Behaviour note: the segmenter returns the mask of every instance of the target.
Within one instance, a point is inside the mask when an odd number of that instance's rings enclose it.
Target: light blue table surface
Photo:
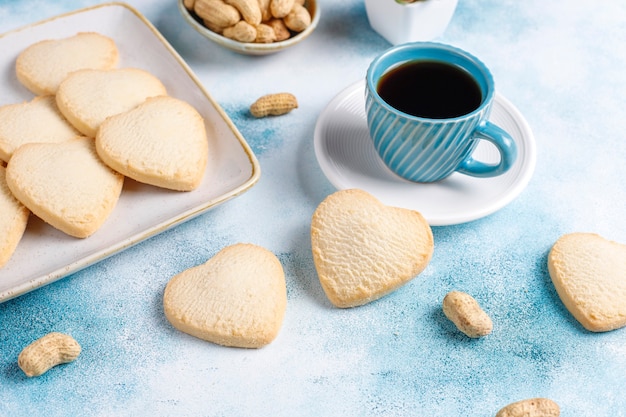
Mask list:
[[[339,91],[363,77],[369,62],[390,45],[369,27],[362,0],[319,0],[323,13],[318,28],[309,39],[291,50],[264,57],[241,56],[210,43],[183,22],[174,0],[137,0],[128,2],[152,21],[186,61],[243,134],[261,163],[261,180],[248,192],[201,216],[53,284],[0,304],[0,416],[456,416],[489,417],[510,402],[532,397],[548,397],[560,404],[563,417],[626,416],[626,329],[600,334],[587,333],[570,315],[559,300],[547,272],[546,254],[559,235],[571,232],[593,232],[626,244],[626,1],[591,2],[578,0],[462,0],[441,40],[471,51],[491,67],[499,91],[522,112],[535,134],[538,164],[528,187],[503,210],[467,224],[433,228],[436,250],[426,272],[389,296],[362,307],[345,310],[333,308],[322,291],[312,261],[309,233],[311,215],[319,202],[335,190],[319,168],[313,149],[313,132],[318,115]],[[281,332],[273,343],[259,350],[225,348],[193,338],[170,327],[162,312],[162,292],[171,275],[207,260],[225,245],[249,241],[274,251],[285,268],[289,301]],[[57,367],[38,378],[27,378],[17,366],[17,355],[28,343],[51,331],[69,332],[84,347],[76,362]],[[492,335],[472,341],[459,333],[441,312],[442,297],[453,288],[472,293],[496,323]],[[0,0],[0,33],[49,17],[97,3],[93,1],[34,1]],[[290,91],[298,97],[300,108],[281,118],[251,120],[247,108],[258,96],[275,91]]]

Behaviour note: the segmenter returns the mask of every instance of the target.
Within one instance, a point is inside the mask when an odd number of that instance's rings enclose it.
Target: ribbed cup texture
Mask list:
[[[372,92],[366,87],[366,110],[369,129],[375,148],[387,166],[398,175],[406,179],[417,182],[431,182],[440,180],[452,174],[464,160],[468,158],[480,141],[471,137],[472,132],[489,111],[489,106],[485,106],[479,111],[465,117],[450,119],[423,119],[406,115],[399,112],[392,113],[374,98]]]
[[[431,42],[413,42],[393,47],[379,55],[369,66],[366,77],[365,106],[370,134],[376,149],[386,165],[399,176],[414,182],[434,182],[445,178],[460,168],[464,174],[486,177],[498,170],[493,167],[472,160],[470,156],[478,144],[480,139],[474,136],[476,127],[483,121],[487,121],[494,94],[494,82],[488,68],[479,60],[467,52],[449,45]],[[413,60],[434,60],[457,66],[467,71],[479,85],[482,95],[482,104],[475,110],[463,116],[447,119],[431,119],[412,116],[395,109],[384,101],[375,90],[380,79],[387,70],[399,64]],[[461,167],[468,161],[473,161],[479,168],[470,170]]]

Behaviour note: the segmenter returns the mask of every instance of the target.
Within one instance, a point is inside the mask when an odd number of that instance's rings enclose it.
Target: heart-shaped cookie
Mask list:
[[[143,103],[130,110],[109,118],[101,124],[96,137],[96,146],[98,154],[107,165],[126,176],[140,182],[178,191],[189,191],[198,187],[203,179],[208,159],[208,144],[206,130],[203,117],[188,103],[172,97],[161,96],[149,98]]]
[[[553,246],[548,257],[548,267],[550,276],[560,298],[568,310],[587,330],[595,332],[605,332],[626,326],[626,245],[611,241],[592,233],[571,233],[560,237]]]
[[[188,334],[220,345],[247,348],[258,348],[268,344],[275,339],[282,325],[287,303],[286,286],[282,265],[274,254],[262,247],[250,244],[234,244],[223,249],[205,263],[186,270],[175,276],[168,283],[164,292],[163,301],[165,316],[175,328]]]
[[[5,174],[5,168],[0,165],[0,267],[4,266],[12,256],[25,231],[30,213],[29,210],[16,200],[12,194],[6,183]]]
[[[52,226],[74,237],[83,238],[90,236],[102,225],[114,208],[119,198],[125,178],[105,165],[96,155],[93,139],[82,137],[61,143],[34,143],[23,145],[15,151],[7,166],[6,173],[6,181],[13,195],[34,214]]]
[[[105,119],[129,110],[142,103],[148,98],[167,94],[166,88],[159,79],[147,71],[136,68],[119,68],[107,70],[86,69],[73,72],[60,84],[56,96],[56,101],[60,111],[74,127],[87,137],[94,138],[99,127]]]
[[[81,32],[72,36],[59,39],[48,39],[37,42],[24,49],[18,56],[16,60],[16,75],[18,79],[24,86],[37,95],[55,94],[59,85],[71,72],[85,68],[104,69],[113,68],[117,66],[119,59],[119,52],[116,44],[112,39],[101,34],[93,32]]]
[[[365,191],[353,189],[336,192],[327,197],[316,209],[312,218],[311,229],[311,237],[313,258],[320,282],[328,298],[335,306],[343,308],[362,305],[377,299],[393,291],[408,282],[424,270],[430,261],[434,250],[434,243],[431,228],[419,212],[407,209],[387,206]]]
[[[27,102],[0,106],[0,160],[8,162],[14,151],[20,146],[27,143],[38,142],[56,143],[76,138],[81,135],[63,116],[58,109],[54,95],[38,96]]]

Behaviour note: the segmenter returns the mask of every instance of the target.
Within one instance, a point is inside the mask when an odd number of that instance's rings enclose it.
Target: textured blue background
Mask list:
[[[318,29],[306,42],[284,53],[263,57],[241,56],[209,43],[184,23],[173,0],[140,0],[128,2],[148,17],[176,48],[247,139],[262,164],[262,178],[252,190],[202,216],[58,282],[0,305],[0,416],[71,415],[108,416],[132,415],[185,416],[492,416],[509,402],[536,396],[550,397],[561,405],[563,417],[626,416],[626,329],[597,335],[585,331],[562,306],[547,273],[546,258],[549,248],[561,234],[578,231],[595,232],[626,244],[626,154],[624,102],[626,95],[626,2],[614,0],[594,3],[578,0],[462,0],[449,27],[440,40],[464,48],[480,57],[492,69],[499,91],[522,111],[536,135],[538,154],[536,172],[525,192],[499,212],[470,224],[434,228],[436,247],[432,262],[423,274],[391,295],[363,307],[343,311],[332,307],[321,290],[311,259],[309,234],[310,217],[318,203],[334,190],[317,165],[313,150],[313,132],[317,116],[336,93],[364,76],[368,63],[389,44],[369,28],[362,0],[319,0],[323,13]],[[288,289],[288,307],[281,333],[271,345],[259,350],[228,349],[192,338],[173,329],[163,316],[161,299],[164,286],[172,275],[207,260],[225,245],[250,241],[272,250],[284,264]],[[16,364],[17,354],[31,341],[51,331],[70,332],[84,348],[77,362],[55,368],[39,378],[27,379]],[[491,336],[472,341],[459,334],[441,311],[442,296],[454,288],[473,294],[496,323]],[[59,2],[0,0],[0,33],[97,2],[63,0]],[[251,120],[246,109],[259,95],[286,90],[298,96],[300,107],[285,117]]]

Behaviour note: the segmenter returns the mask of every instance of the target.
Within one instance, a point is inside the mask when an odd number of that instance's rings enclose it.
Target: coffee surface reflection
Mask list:
[[[471,75],[465,70],[457,66],[435,60],[414,60],[402,64],[386,72],[379,81],[377,87],[377,92],[383,100],[396,109],[413,116],[435,119],[445,119],[458,117],[471,113],[481,105],[483,99],[480,87]]]

